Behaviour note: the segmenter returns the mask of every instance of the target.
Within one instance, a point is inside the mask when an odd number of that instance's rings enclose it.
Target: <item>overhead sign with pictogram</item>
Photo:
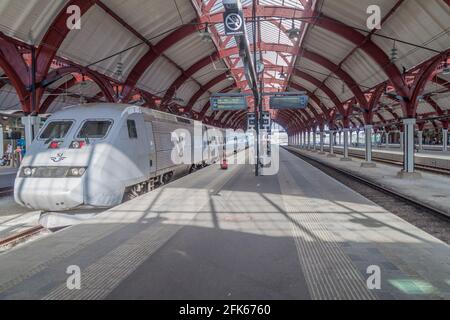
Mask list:
[[[225,12],[224,15],[224,20],[225,34],[228,35],[244,35],[245,28],[244,17],[242,12]]]

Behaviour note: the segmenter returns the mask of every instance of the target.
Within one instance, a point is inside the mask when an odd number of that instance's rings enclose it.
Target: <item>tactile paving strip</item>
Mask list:
[[[45,300],[66,300],[64,299],[78,300],[103,299],[130,274],[135,270],[148,258],[173,236],[182,226],[166,225],[158,223],[151,226],[112,251],[86,269],[81,271],[81,289],[68,289],[66,283],[62,284],[43,298]]]
[[[367,287],[365,280],[342,249],[333,233],[329,231],[323,220],[323,214],[317,212],[317,204],[307,197],[297,196],[289,196],[295,189],[300,190],[294,179],[283,168],[279,174],[279,180],[286,212],[291,219],[292,232],[296,244],[300,262],[312,299],[319,300],[326,300],[335,299],[339,300],[356,299],[372,300],[377,298]]]

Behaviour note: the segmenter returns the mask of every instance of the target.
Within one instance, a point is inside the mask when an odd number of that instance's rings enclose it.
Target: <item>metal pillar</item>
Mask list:
[[[342,133],[340,130],[339,132],[339,141],[338,139],[339,143],[339,146],[342,145],[342,140],[341,137],[342,139],[341,135]]]
[[[352,142],[353,138],[352,137],[353,131],[351,130],[349,130],[349,146],[352,146]]]
[[[376,167],[376,165],[372,160],[372,132],[373,126],[371,125],[365,125],[365,162],[361,162],[361,167],[365,167],[369,168],[372,167]]]
[[[39,130],[40,121],[40,117],[36,116],[32,116],[28,115],[21,118],[21,121],[24,126],[25,136],[25,142],[26,150],[28,150],[32,142],[37,134]]]
[[[360,134],[359,136],[360,131],[358,127],[356,138],[357,138],[356,141],[357,139],[356,143],[356,147],[359,147],[360,139]]]
[[[307,148],[309,151],[310,147],[310,139],[311,141],[310,137],[311,139],[310,134],[311,133],[308,129],[307,136]]]
[[[324,133],[322,129],[320,132],[320,150],[319,154],[324,154]]]
[[[351,159],[348,155],[348,143],[349,139],[348,138],[349,132],[349,128],[344,128],[343,131],[343,140],[344,154],[343,158],[339,159],[342,161],[350,161]]]
[[[448,144],[448,128],[442,128],[443,147],[443,152],[447,152]]]
[[[307,137],[306,132],[303,132],[303,146],[305,150],[307,147]]]
[[[414,171],[414,130],[416,122],[416,118],[408,118],[403,120],[403,127],[404,135],[403,133],[404,138],[403,145],[404,145],[403,150],[403,168],[398,174],[399,177],[404,178],[418,178],[422,175]]]
[[[421,151],[423,150],[423,132],[424,131],[420,130],[418,132],[418,150]]]
[[[399,131],[400,133],[400,149],[403,150],[404,148],[404,131]]]
[[[385,133],[385,141],[386,149],[388,147],[389,141],[389,133],[387,130]]]
[[[316,149],[316,129],[314,129],[312,133],[313,141],[313,150],[315,153]]]
[[[328,131],[330,132],[329,147],[329,152],[328,157],[336,157],[336,155],[334,153],[334,145],[335,141],[334,136],[334,131],[332,130]]]
[[[0,123],[0,158],[3,157],[4,153],[4,140],[3,131],[3,127]]]

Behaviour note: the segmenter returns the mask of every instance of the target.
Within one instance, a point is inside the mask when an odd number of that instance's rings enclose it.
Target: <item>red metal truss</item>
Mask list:
[[[174,31],[155,45],[151,47],[148,51],[138,62],[133,68],[130,72],[125,82],[124,87],[122,93],[123,101],[128,101],[138,81],[141,77],[152,64],[155,60],[162,56],[164,52],[174,45],[180,41],[184,39],[193,33],[198,31],[198,26],[193,23],[191,24],[187,24],[182,26],[178,29]]]
[[[299,19],[306,23],[313,24],[318,27],[322,28],[339,36],[353,43],[357,46],[373,59],[385,73],[389,78],[400,95],[404,96],[408,96],[408,88],[404,82],[400,72],[395,65],[390,60],[386,53],[372,41],[356,30],[345,24],[332,18],[328,17],[317,11],[312,12],[306,11],[301,11],[293,8],[276,6],[265,6],[259,5],[257,8],[257,16],[262,17],[276,17],[290,19]],[[201,22],[220,23],[222,18],[222,12],[203,16]],[[251,8],[244,8],[244,13],[247,17],[251,12]]]
[[[227,74],[223,73],[210,81],[197,91],[191,98],[186,106],[185,111],[189,113],[194,105],[198,99],[212,87],[223,81],[227,80]],[[203,117],[204,113],[205,112],[201,111],[200,113]]]
[[[27,87],[29,83],[29,77],[28,68],[24,61],[15,44],[1,34],[0,35],[0,66],[10,81],[12,85],[15,89],[22,105],[25,111],[29,110],[29,94],[27,90]]]
[[[38,83],[45,79],[52,63],[60,47],[67,35],[71,31],[67,26],[67,20],[71,14],[67,12],[67,7],[74,5],[79,6],[82,15],[88,11],[97,2],[94,0],[70,0],[60,12],[51,25],[44,36],[37,50],[36,59],[36,80]],[[39,104],[42,94],[43,96],[44,88],[38,88],[36,95],[37,104]]]

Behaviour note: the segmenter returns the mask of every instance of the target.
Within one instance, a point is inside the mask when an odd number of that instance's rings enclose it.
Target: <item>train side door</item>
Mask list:
[[[150,174],[153,175],[156,171],[157,166],[156,159],[156,149],[153,131],[153,126],[151,122],[145,122],[147,133],[149,147],[148,162],[149,160],[150,170]]]

